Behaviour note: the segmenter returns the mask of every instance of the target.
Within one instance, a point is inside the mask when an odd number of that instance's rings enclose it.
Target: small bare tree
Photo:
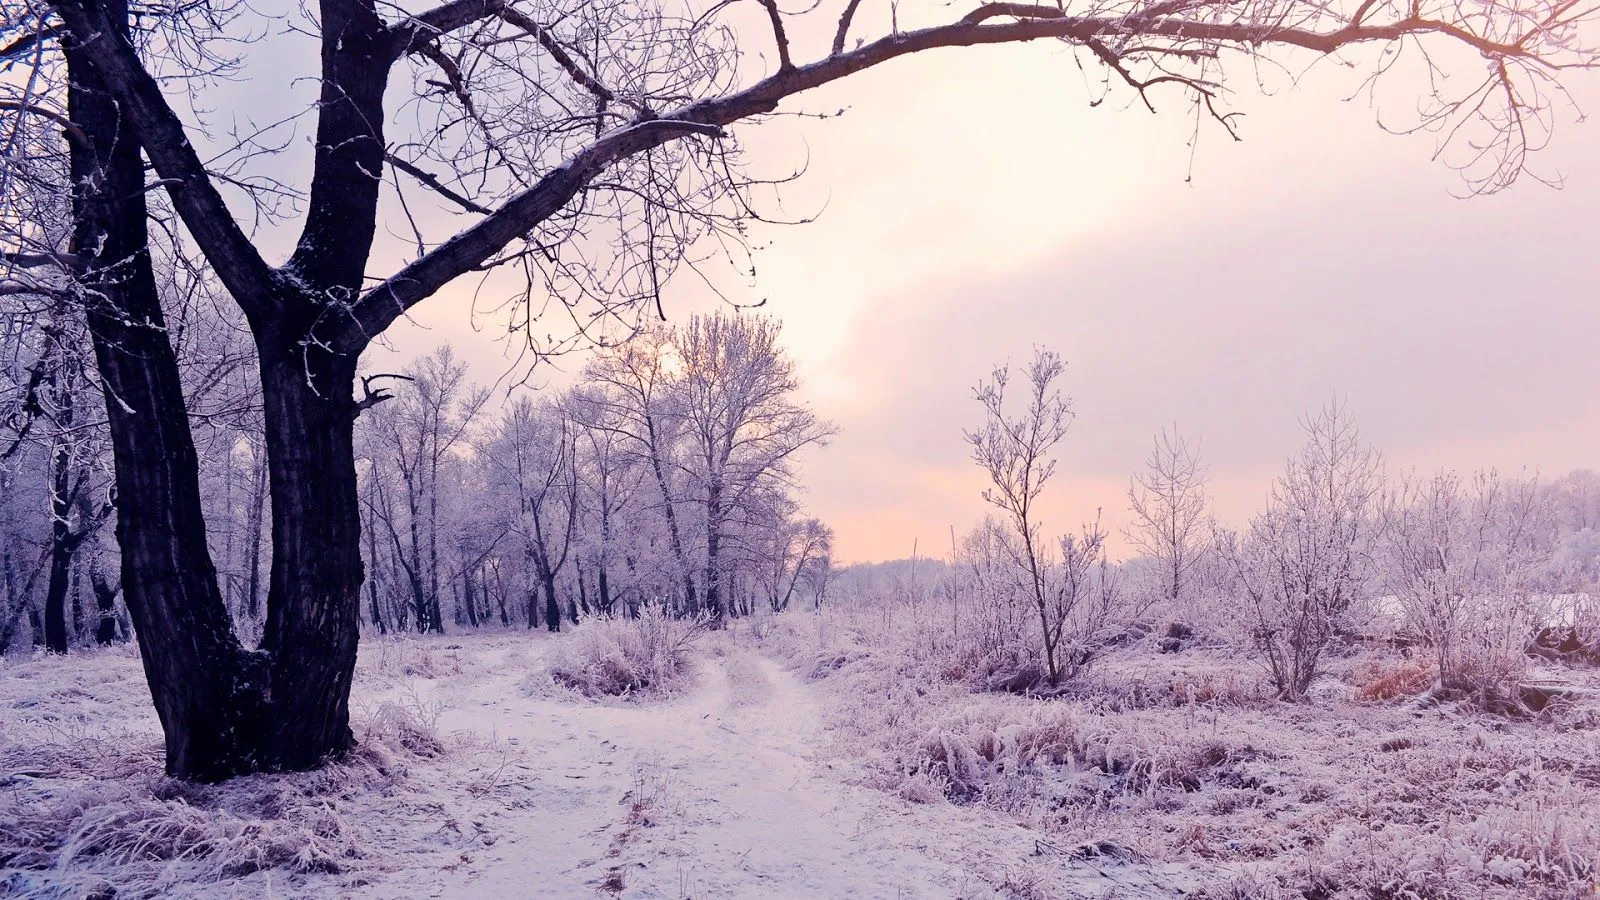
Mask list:
[[[1058,682],[1057,645],[1061,629],[1059,614],[1053,616],[1048,577],[1049,567],[1036,505],[1057,466],[1054,450],[1066,434],[1074,415],[1070,401],[1054,384],[1066,367],[1058,354],[1037,347],[1025,373],[1028,391],[1023,412],[1016,417],[1007,414],[1006,391],[1011,378],[1009,366],[996,367],[989,382],[980,382],[974,392],[985,413],[984,427],[965,433],[975,460],[990,478],[991,486],[983,491],[983,499],[1001,511],[1016,540],[1004,543],[1020,575],[1023,589],[1039,618],[1047,675],[1052,685]]]
[[[1065,366],[1058,354],[1037,347],[1025,373],[1027,391],[1024,409],[1015,417],[1007,412],[1006,390],[1010,381],[1009,365],[995,369],[990,380],[976,386],[975,395],[985,411],[984,427],[965,433],[975,460],[992,482],[982,497],[1002,512],[1008,531],[987,545],[1002,550],[1009,559],[1012,574],[1038,620],[1046,675],[1051,686],[1074,674],[1090,660],[1089,641],[1109,615],[1115,594],[1105,561],[1105,533],[1097,522],[1085,526],[1081,537],[1069,535],[1059,538],[1060,559],[1054,558],[1044,540],[1036,505],[1056,467],[1055,449],[1065,435],[1074,416],[1070,400],[1055,385]]]
[[[1289,461],[1285,474],[1274,482],[1268,510],[1253,520],[1247,535],[1220,534],[1217,546],[1229,561],[1251,606],[1254,645],[1261,654],[1281,700],[1302,701],[1321,669],[1324,651],[1337,632],[1345,627],[1368,572],[1368,541],[1374,503],[1381,485],[1380,456],[1363,442],[1348,412],[1336,402],[1303,423],[1308,439],[1300,453]]]
[[[1081,535],[1065,534],[1059,539],[1060,555],[1060,572],[1052,593],[1053,618],[1061,675],[1071,677],[1086,668],[1104,645],[1104,630],[1123,610],[1115,570],[1110,566],[1105,547],[1107,534],[1101,526],[1097,513],[1096,521],[1083,526]]]
[[[1189,575],[1201,558],[1204,549],[1207,475],[1197,449],[1191,446],[1174,425],[1170,432],[1164,429],[1156,439],[1144,471],[1131,478],[1128,492],[1132,521],[1124,533],[1135,549],[1156,561],[1159,566],[1162,594],[1166,600],[1179,601],[1189,583]]]

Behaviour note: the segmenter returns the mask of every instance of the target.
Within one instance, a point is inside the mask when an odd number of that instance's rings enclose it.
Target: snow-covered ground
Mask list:
[[[429,693],[448,708],[438,719],[441,731],[473,731],[520,751],[516,762],[487,794],[503,806],[489,816],[495,841],[456,867],[408,866],[371,880],[359,896],[586,896],[605,890],[626,897],[984,897],[995,892],[970,870],[966,853],[999,843],[1020,854],[1032,851],[1029,832],[991,816],[950,816],[954,808],[931,811],[840,781],[823,758],[819,715],[811,691],[772,660],[735,650],[700,656],[689,693],[658,703],[600,703],[524,696],[527,671],[490,662],[495,673],[465,686],[445,680]],[[958,827],[955,842],[929,842],[930,829]]]
[[[1400,871],[1389,897],[1594,896],[1600,822],[1600,748],[1590,720],[1515,724],[1404,705],[1357,705],[1333,688],[1312,708],[1252,703],[1207,655],[1131,651],[1108,663],[1099,685],[1121,685],[1121,705],[1102,696],[1052,701],[975,694],[928,682],[884,650],[819,638],[805,625],[702,637],[681,690],[664,697],[593,701],[552,683],[547,658],[570,637],[521,632],[365,642],[352,701],[364,749],[322,773],[244,778],[216,788],[178,785],[160,777],[160,740],[135,653],[127,648],[0,662],[0,895],[64,897],[197,896],[350,897],[1069,897],[1276,896],[1277,886],[1328,884],[1333,898],[1352,865]],[[1182,683],[1181,703],[1130,702]]]

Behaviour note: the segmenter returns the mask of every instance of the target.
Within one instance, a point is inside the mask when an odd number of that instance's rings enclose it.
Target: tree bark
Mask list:
[[[257,767],[257,728],[267,693],[265,666],[260,657],[244,652],[234,637],[205,538],[196,455],[185,406],[177,361],[167,334],[148,249],[143,165],[130,120],[121,114],[80,43],[68,39],[69,114],[83,136],[70,144],[74,222],[72,250],[83,262],[82,280],[88,321],[106,399],[119,503],[117,535],[122,552],[122,585],[137,632],[146,676],[165,735],[167,773],[174,776],[214,781]],[[127,13],[125,0],[105,0],[105,8],[126,40]]]
[[[539,572],[545,595],[545,609],[547,629],[552,632],[560,632],[561,613],[557,596],[554,573],[550,571],[548,565],[541,564]]]
[[[309,333],[309,326],[283,332],[269,326],[256,329],[262,372],[273,547],[268,594],[268,613],[261,649],[272,664],[273,714],[266,726],[265,760],[267,769],[307,769],[352,746],[348,702],[359,636],[360,592],[365,570],[360,551],[360,522],[353,441],[355,356],[322,352],[282,336]]]
[[[98,616],[96,630],[96,642],[101,646],[109,646],[117,639],[117,625],[115,609],[115,599],[120,589],[109,584],[97,566],[91,561],[90,574],[91,587],[95,596]]]
[[[260,594],[260,569],[262,542],[261,535],[268,485],[267,467],[260,446],[252,449],[253,457],[253,471],[251,504],[247,520],[247,564],[249,569],[247,579],[247,611],[250,618],[257,621],[261,619]]]
[[[50,652],[65,654],[69,648],[65,611],[75,541],[69,521],[72,506],[71,487],[71,451],[64,439],[57,439],[51,455],[51,498],[50,571],[44,606],[45,646]],[[65,424],[70,425],[72,408],[68,405],[65,411]]]
[[[674,502],[659,450],[657,432],[653,416],[646,415],[647,443],[652,470],[661,493],[663,504],[662,509],[668,529],[670,546],[680,569],[683,583],[685,611],[692,614],[697,611],[697,597],[692,570],[683,545],[676,515]]]
[[[705,574],[705,607],[713,623],[712,627],[718,627],[723,617],[721,596],[720,548],[722,507],[721,486],[714,475],[708,489],[706,505],[707,513],[707,554]]]

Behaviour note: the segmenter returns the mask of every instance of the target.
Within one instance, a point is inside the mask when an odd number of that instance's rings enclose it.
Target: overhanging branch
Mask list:
[[[1145,39],[1140,54],[1161,53],[1151,39],[1204,47],[1282,45],[1327,54],[1350,45],[1431,34],[1445,35],[1491,57],[1537,59],[1520,41],[1498,41],[1468,32],[1449,23],[1412,17],[1387,24],[1348,23],[1332,30],[1320,31],[1266,24],[1196,20],[1174,14],[1194,8],[1193,0],[1169,0],[1132,15],[1113,17],[1072,17],[1058,7],[1016,3],[991,3],[980,7],[954,23],[886,36],[848,52],[839,52],[849,25],[849,12],[842,18],[831,55],[807,65],[786,67],[743,90],[722,97],[689,103],[660,119],[644,120],[603,134],[490,215],[419,258],[363,296],[355,308],[358,325],[366,335],[376,334],[411,306],[482,263],[556,213],[606,168],[619,160],[689,134],[721,135],[723,126],[775,110],[781,100],[902,56],[939,48],[1060,39],[1088,47],[1138,90],[1171,81],[1198,92],[1214,116],[1228,126],[1227,116],[1214,108],[1210,85],[1178,76],[1137,79],[1107,45],[1133,34]],[[1174,45],[1171,52],[1186,58],[1197,56],[1196,50]]]

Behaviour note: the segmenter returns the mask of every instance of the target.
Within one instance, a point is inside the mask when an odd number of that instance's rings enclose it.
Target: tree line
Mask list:
[[[989,479],[983,497],[997,511],[953,548],[955,568],[942,570],[957,606],[973,610],[966,647],[1013,688],[1054,687],[1082,670],[1155,603],[1180,620],[1208,621],[1252,648],[1281,700],[1303,701],[1339,644],[1368,639],[1380,630],[1424,651],[1441,691],[1494,703],[1510,703],[1531,651],[1553,640],[1600,656],[1600,475],[1585,468],[1545,482],[1537,474],[1386,472],[1379,452],[1363,440],[1349,408],[1335,401],[1303,419],[1304,443],[1272,482],[1266,508],[1237,530],[1218,524],[1209,512],[1208,475],[1198,447],[1174,427],[1159,434],[1142,470],[1129,481],[1126,538],[1134,558],[1118,565],[1110,560],[1098,515],[1077,533],[1047,535],[1037,507],[1056,469],[1057,452],[1073,421],[1072,405],[1058,383],[1066,367],[1058,354],[1039,348],[1018,378],[1004,365],[974,389],[984,417],[967,435],[974,461]]]
[[[800,451],[825,444],[834,430],[797,399],[798,383],[774,319],[719,312],[648,329],[633,341],[596,352],[571,387],[534,396],[521,390],[498,407],[447,345],[394,375],[367,376],[392,400],[366,409],[355,430],[366,568],[363,623],[377,633],[492,627],[560,628],[589,615],[635,615],[653,603],[673,615],[710,620],[820,602],[834,573],[831,529],[804,512],[795,476]],[[85,372],[73,316],[8,328],[0,384],[5,519],[0,536],[5,575],[0,601],[0,652],[21,636],[58,653],[91,640],[104,644],[130,636],[114,545],[106,531],[116,509],[109,446],[97,385]],[[253,363],[234,326],[210,307],[175,311],[196,396],[213,400],[195,414],[207,530],[229,613],[240,633],[261,632],[263,576],[270,563],[270,508]]]
[[[659,604],[671,614],[712,620],[820,601],[833,571],[831,530],[804,512],[795,481],[797,454],[826,442],[834,430],[795,398],[799,383],[778,341],[779,326],[767,317],[719,312],[648,330],[626,344],[598,350],[569,389],[536,398],[520,395],[498,412],[489,411],[490,393],[469,383],[467,367],[444,348],[403,372],[395,399],[362,416],[357,432],[368,578],[365,603],[367,622],[379,632],[519,624],[556,630],[587,615],[637,615],[642,605]]]

